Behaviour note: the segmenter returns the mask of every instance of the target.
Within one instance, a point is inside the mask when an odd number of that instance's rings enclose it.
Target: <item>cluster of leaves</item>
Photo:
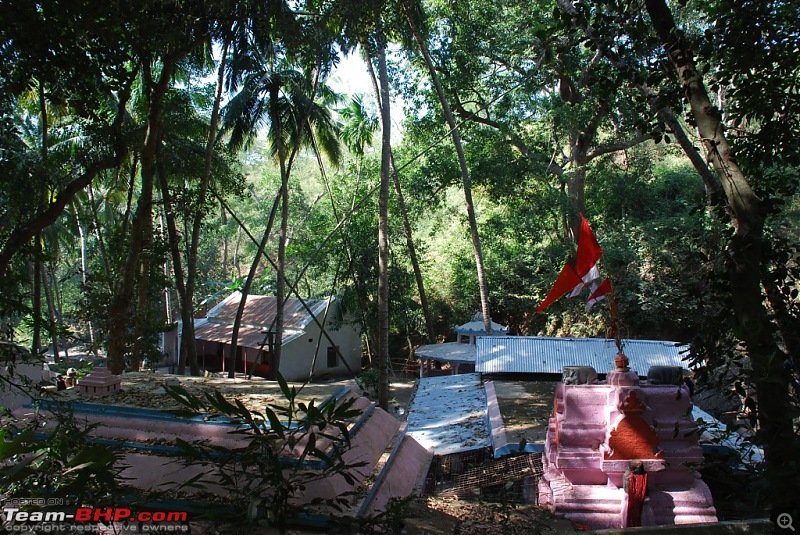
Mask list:
[[[75,416],[69,405],[37,395],[41,401],[35,403],[30,416],[18,419],[5,408],[0,407],[0,496],[18,498],[44,498],[43,503],[54,503],[52,499],[60,499],[62,504],[115,504],[125,489],[120,473],[126,468],[119,462],[119,451],[108,446],[91,442],[89,437],[96,425],[82,424]],[[35,384],[23,373],[17,373],[20,365],[41,365],[39,357],[32,357],[18,346],[3,343],[0,352],[0,392],[8,395],[16,393],[29,399],[42,385]]]
[[[167,386],[168,393],[185,407],[179,414],[186,415],[224,416],[240,426],[231,433],[242,436],[242,447],[229,448],[179,440],[180,461],[193,466],[203,466],[208,469],[180,486],[185,487],[203,488],[207,485],[220,485],[228,494],[231,506],[220,521],[246,518],[249,524],[266,521],[284,531],[289,522],[304,508],[296,500],[312,483],[334,476],[342,477],[349,485],[356,486],[353,471],[363,466],[363,462],[347,462],[343,454],[350,445],[349,424],[361,412],[352,408],[355,398],[330,401],[318,407],[313,400],[308,403],[298,401],[297,387],[289,387],[281,375],[278,380],[285,404],[266,404],[262,411],[250,410],[238,400],[228,401],[218,392],[197,396],[178,386]],[[337,510],[349,503],[349,494],[328,499],[315,499],[304,507],[321,507]],[[324,452],[322,442],[334,444]]]
[[[88,436],[97,425],[82,426],[68,406],[58,406],[48,405],[49,415],[38,414],[32,419],[21,422],[7,416],[0,431],[0,478],[3,482],[0,493],[17,498],[61,498],[71,503],[106,503],[118,496],[121,489],[120,471],[124,468],[119,465],[117,452],[108,446],[89,443]]]
[[[735,0],[724,2],[711,2],[704,0],[693,6],[710,23],[697,39],[697,51],[713,68],[709,70],[711,91],[720,92],[728,124],[728,135],[736,142],[739,160],[750,169],[769,168],[778,165],[797,166],[800,162],[800,107],[796,82],[798,66],[795,52],[800,45],[797,21],[800,16],[800,7],[793,3],[776,0],[757,2],[746,0]]]

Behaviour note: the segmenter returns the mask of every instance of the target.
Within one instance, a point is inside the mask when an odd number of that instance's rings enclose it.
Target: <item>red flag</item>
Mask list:
[[[601,277],[597,265],[598,261],[602,255],[602,250],[597,241],[585,217],[581,213],[581,226],[578,237],[578,244],[575,262],[575,270],[581,278],[582,282],[574,287],[569,297],[576,297],[589,283]]]
[[[579,232],[577,252],[575,264],[575,270],[582,280],[595,266],[602,255],[602,250],[597,241],[585,217],[581,213],[581,227]]]
[[[582,277],[581,283],[575,286],[572,291],[569,295],[569,297],[574,297],[581,293],[584,288],[597,279],[601,277],[597,263],[589,271],[589,272]]]
[[[587,312],[598,302],[604,299],[607,294],[611,293],[612,289],[611,283],[607,277],[600,285],[593,284],[591,292],[587,300],[586,304],[586,308]]]
[[[543,302],[539,306],[537,310],[541,313],[545,308],[564,295],[569,292],[577,285],[583,284],[581,278],[570,263],[566,263],[558,277],[554,285]]]
[[[602,251],[585,217],[581,213],[581,227],[579,231],[577,252],[574,262],[567,262],[554,285],[544,301],[538,306],[538,313],[542,311],[553,302],[569,292],[571,297],[578,295],[585,286],[601,276],[597,267],[598,261],[602,255]]]

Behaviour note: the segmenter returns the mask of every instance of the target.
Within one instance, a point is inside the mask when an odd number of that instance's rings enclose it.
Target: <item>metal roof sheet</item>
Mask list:
[[[591,366],[600,374],[612,369],[617,350],[614,339],[589,338],[570,338],[503,336],[477,337],[476,346],[476,372],[485,373],[537,373],[560,374],[564,366]],[[685,366],[683,359],[689,347],[675,342],[624,339],[623,344],[623,353],[628,357],[630,367],[644,377],[651,366]]]
[[[433,377],[420,379],[416,393],[409,411],[407,433],[429,450],[433,451],[436,455],[446,455],[491,446],[487,425],[487,408],[486,395],[478,373]]]
[[[445,362],[465,363],[474,364],[476,361],[476,346],[472,344],[464,344],[456,342],[447,342],[447,343],[423,345],[415,350],[415,355],[420,358]]]

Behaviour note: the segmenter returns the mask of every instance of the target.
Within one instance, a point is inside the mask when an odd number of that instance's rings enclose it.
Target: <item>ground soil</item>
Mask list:
[[[524,439],[527,443],[544,443],[549,420],[553,410],[556,382],[550,381],[495,380],[494,385],[499,406],[509,443],[513,444],[518,443]]]
[[[177,385],[194,395],[202,396],[206,393],[220,392],[229,402],[237,398],[250,410],[262,411],[265,404],[285,405],[286,401],[277,382],[254,377],[250,379],[240,375],[231,380],[220,374],[213,374],[203,377],[180,376],[149,372],[129,372],[121,375],[120,392],[104,397],[86,397],[75,387],[56,393],[61,401],[100,403],[119,406],[127,406],[165,410],[173,410],[184,408],[164,389],[167,384]],[[329,379],[310,383],[288,383],[289,387],[297,390],[297,401],[307,403],[313,399],[319,403],[345,388],[349,388],[361,395],[362,390],[354,379]],[[399,378],[390,385],[390,412],[396,414],[404,412],[411,396],[415,385],[414,381],[406,378]]]
[[[555,516],[548,511],[533,505],[499,501],[469,501],[450,498],[428,498],[416,502],[409,507],[409,515],[405,523],[405,531],[410,535],[418,534],[443,535],[457,534],[462,535],[529,534],[572,534],[579,530],[572,522]]]

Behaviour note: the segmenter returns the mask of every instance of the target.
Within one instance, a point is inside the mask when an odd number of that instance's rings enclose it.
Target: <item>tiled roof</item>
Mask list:
[[[230,344],[233,328],[233,324],[223,323],[198,322],[195,327],[195,339],[200,340]],[[260,329],[245,326],[241,326],[238,335],[238,345],[244,347],[248,347],[257,349],[261,348],[263,343],[265,351],[267,349],[266,338],[266,334]],[[283,334],[283,340],[284,344],[298,335],[298,330],[285,330]]]
[[[277,299],[273,296],[249,295],[245,303],[245,308],[242,318],[242,325],[262,330],[268,328],[273,324],[277,310]],[[284,330],[303,330],[313,319],[299,299],[289,298],[286,303],[284,310]],[[210,323],[233,323],[235,319],[242,293],[236,291],[208,312],[207,318]],[[328,304],[328,300],[309,299],[304,301],[314,315],[320,315]]]

